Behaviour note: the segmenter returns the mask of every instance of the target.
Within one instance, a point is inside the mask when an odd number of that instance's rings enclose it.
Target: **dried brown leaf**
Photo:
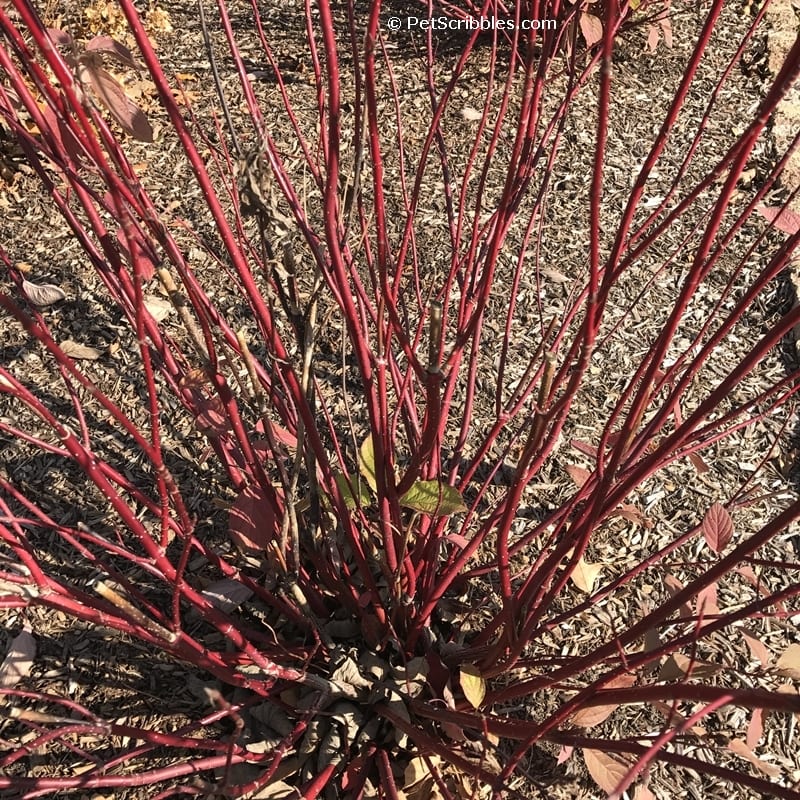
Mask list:
[[[97,360],[102,355],[102,351],[90,346],[85,345],[70,339],[60,342],[60,347],[65,354],[74,359],[91,360]]]
[[[777,665],[778,673],[783,676],[788,677],[794,680],[800,680],[800,644],[795,643],[789,645],[778,660]]]
[[[13,688],[20,680],[28,675],[34,662],[36,651],[36,642],[27,625],[10,643],[9,649],[0,667],[0,687],[7,689]]]
[[[462,110],[461,115],[464,120],[469,122],[473,121],[477,121],[481,119],[483,115],[481,111],[471,107],[465,106]]]
[[[587,594],[591,594],[596,580],[603,568],[602,564],[594,564],[588,563],[581,557],[576,564],[570,576],[571,579],[578,589]]]
[[[161,322],[174,310],[171,302],[155,295],[144,295],[144,306],[156,322]]]
[[[25,295],[30,302],[39,307],[46,307],[54,304],[62,300],[66,299],[66,295],[61,288],[53,284],[36,284],[26,280],[22,280],[22,288]]]

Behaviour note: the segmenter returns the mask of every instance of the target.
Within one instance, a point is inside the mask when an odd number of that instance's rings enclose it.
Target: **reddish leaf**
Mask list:
[[[761,708],[754,708],[747,730],[746,745],[752,750],[758,745],[763,735],[763,713]]]
[[[674,576],[668,573],[664,578],[664,584],[672,598],[685,588],[683,584]],[[682,604],[679,610],[679,617],[683,619],[692,616],[692,611],[690,603],[687,602]]]
[[[628,503],[623,503],[609,516],[617,516],[622,517],[641,526],[649,529],[653,527],[653,522],[637,508],[633,505]]]
[[[603,34],[603,29],[601,20],[596,16],[586,13],[581,13],[579,17],[579,23],[580,29],[587,46],[590,48],[602,40]]]
[[[790,235],[796,233],[800,228],[800,214],[787,207],[765,206],[761,205],[756,208],[767,220],[780,230]]]
[[[589,773],[599,787],[609,794],[613,794],[618,790],[623,791],[628,787],[620,785],[633,764],[634,760],[631,756],[607,753],[603,751],[584,748],[582,752]]]
[[[713,551],[718,554],[722,552],[730,541],[733,531],[733,523],[726,509],[720,503],[714,503],[707,511],[703,519],[702,528],[706,542]]]
[[[52,135],[58,147],[57,153],[66,154],[78,167],[82,166],[87,162],[84,153],[84,149],[76,135],[69,126],[66,121],[59,117],[49,105],[45,105],[41,110],[47,124],[48,133]]]
[[[144,70],[143,66],[137,62],[130,50],[122,44],[108,36],[96,36],[85,44],[85,51],[103,54],[113,58],[122,64],[136,70]]]
[[[597,448],[589,444],[579,440],[571,440],[570,444],[574,448],[580,452],[586,455],[593,457],[597,456]]]
[[[562,745],[557,757],[557,764],[561,765],[562,764],[569,760],[575,750],[572,746]]]
[[[143,112],[125,94],[124,90],[114,78],[101,67],[95,64],[90,66],[83,64],[80,70],[80,77],[83,82],[88,82],[94,92],[106,107],[113,118],[127,133],[140,141],[149,143],[153,141],[153,130]]]
[[[673,35],[670,18],[668,14],[664,12],[658,21],[661,28],[665,43],[668,49],[672,49],[673,45]]]
[[[750,650],[752,657],[759,661],[763,668],[768,667],[771,660],[771,654],[768,648],[758,639],[745,631],[741,632]]]
[[[711,677],[719,673],[723,667],[718,665],[691,659],[687,656],[679,653],[673,653],[663,665],[659,673],[659,680],[666,681],[684,680],[689,678],[700,679]]]
[[[138,261],[135,267],[141,270],[142,280],[146,282],[150,281],[154,275],[156,270],[155,265],[150,257],[146,255],[147,250],[140,238],[137,242],[138,246],[135,248],[138,254]],[[123,254],[129,265],[134,266],[131,254],[127,247],[122,228],[116,230],[116,239],[118,243],[120,252]],[[139,232],[135,231],[135,235],[139,238]]]
[[[595,726],[606,720],[616,709],[619,705],[619,702],[614,704],[591,706],[579,710],[570,718],[570,722],[577,727],[590,728]],[[626,688],[634,685],[636,681],[635,675],[624,674],[607,683],[603,688],[609,689],[614,688]]]
[[[647,45],[650,52],[655,52],[659,39],[659,32],[658,28],[654,25],[650,25],[648,28]]]
[[[567,465],[566,470],[572,480],[578,488],[583,486],[591,475],[590,471],[582,467],[575,465]]]
[[[187,392],[194,409],[195,420],[199,428],[212,436],[218,436],[226,432],[229,428],[229,423],[221,400],[217,395],[209,396],[206,387],[208,382],[204,372],[199,369],[192,369],[180,382],[180,388]]]
[[[717,603],[717,588],[715,582],[698,592],[696,600],[696,613],[698,617],[702,617],[702,621],[699,625],[700,629],[714,620],[712,618],[720,614],[720,610]]]
[[[272,434],[276,440],[284,445],[291,451],[296,451],[297,447],[297,437],[291,433],[286,429],[278,425],[271,421],[269,421],[270,427]]]
[[[781,775],[782,770],[774,765],[770,764],[759,759],[743,741],[739,739],[732,739],[727,748],[749,762],[762,772],[771,777],[776,778]]]
[[[255,557],[261,557],[268,543],[274,539],[278,533],[275,512],[262,490],[256,487],[247,487],[240,493],[229,512],[229,534],[233,542],[242,553]]]
[[[705,461],[697,452],[688,453],[688,457],[698,474],[702,474],[707,473],[710,469],[709,465]]]
[[[74,39],[68,32],[55,28],[47,28],[46,31],[48,36],[55,45],[60,46],[71,47],[74,43]]]

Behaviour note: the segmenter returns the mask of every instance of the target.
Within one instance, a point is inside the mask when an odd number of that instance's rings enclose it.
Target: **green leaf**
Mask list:
[[[367,507],[370,503],[371,498],[358,476],[354,476],[352,485],[341,471],[335,474],[335,481],[343,497],[346,506],[350,511],[358,506]]]
[[[458,490],[449,485],[437,480],[416,481],[412,486],[402,497],[400,501],[402,505],[411,509],[434,516],[448,516],[454,513],[467,510],[462,497]]]
[[[365,439],[360,448],[359,455],[359,467],[362,474],[373,492],[377,493],[377,487],[374,449],[372,437],[370,436]]]

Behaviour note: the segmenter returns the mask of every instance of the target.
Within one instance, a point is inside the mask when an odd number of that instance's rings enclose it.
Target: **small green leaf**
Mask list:
[[[374,449],[372,437],[368,436],[361,445],[359,453],[359,467],[362,474],[373,492],[377,493],[377,487]]]
[[[412,486],[402,497],[400,501],[402,505],[417,511],[435,516],[448,516],[454,513],[467,510],[461,495],[456,488],[437,480],[416,481]]]
[[[353,485],[349,482],[343,473],[337,472],[335,475],[335,481],[343,497],[346,506],[349,510],[353,510],[356,506],[367,507],[370,503],[370,496],[366,489],[362,484],[358,476],[353,476]]]

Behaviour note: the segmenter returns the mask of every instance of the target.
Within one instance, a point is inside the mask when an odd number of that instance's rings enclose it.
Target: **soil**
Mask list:
[[[609,581],[702,519],[710,505],[747,483],[752,500],[736,509],[734,545],[797,498],[797,453],[792,421],[784,411],[713,445],[703,457],[711,469],[701,474],[687,458],[645,481],[627,499],[648,522],[642,525],[621,514],[598,532],[585,558]],[[100,357],[80,360],[81,369],[146,430],[146,408],[133,335],[119,312],[105,302],[103,285],[10,138],[0,138],[0,209],[3,215],[2,249],[35,283],[59,286],[67,299],[42,311],[59,342],[70,339],[97,350]],[[201,678],[154,648],[39,607],[0,610],[0,653],[25,623],[36,637],[36,657],[18,688],[60,696],[131,725],[172,731],[209,713]],[[485,340],[474,427],[493,419],[494,386],[518,382],[548,319],[564,317],[587,274],[587,204],[597,98],[596,83],[590,82],[574,103],[550,176],[551,192],[538,238],[535,270],[525,271],[516,298],[520,309],[504,352],[503,329],[514,262],[502,254],[487,323],[497,338]],[[517,534],[573,493],[579,469],[592,466],[580,443],[595,443],[609,411],[664,324],[664,311],[680,290],[691,255],[681,244],[703,209],[665,233],[656,248],[620,280],[589,375],[558,449],[520,505]],[[622,36],[614,64],[615,85],[608,145],[603,228],[614,231],[638,168],[675,92],[704,12],[703,4],[672,2],[672,47],[663,38],[651,52],[646,25]],[[225,264],[213,257],[217,234],[148,82],[122,72],[129,93],[145,109],[156,131],[154,144],[126,141],[126,152],[181,245],[185,247],[205,288],[234,329],[255,330]],[[60,526],[79,524],[110,535],[115,530],[106,504],[77,469],[0,429],[0,468]],[[198,522],[198,537],[226,549],[227,506],[236,495],[208,459],[206,439],[166,392],[163,399],[168,465]],[[396,148],[396,112],[402,118],[405,165],[416,163],[430,114],[417,36],[386,35],[399,102],[394,110],[388,73],[382,76],[389,218],[403,217],[396,186],[408,179]],[[150,27],[167,75],[179,75],[196,119],[222,115],[195,7],[164,0],[151,6]],[[704,135],[680,186],[691,186],[715,164],[749,120],[769,81],[766,36],[753,38],[705,123]],[[663,158],[664,167],[645,192],[655,208],[675,176],[687,143],[679,134],[699,128],[714,84],[753,18],[739,2],[727,5]],[[706,664],[725,665],[714,680],[773,689],[786,682],[775,670],[757,669],[745,632],[760,639],[775,661],[797,638],[798,599],[787,601],[787,618],[754,621],[731,635],[703,639],[695,656]],[[636,618],[670,594],[662,570],[646,570],[628,592],[613,595],[559,627],[528,656],[583,653],[616,622]],[[316,127],[316,92],[305,39],[302,4],[276,1],[264,16],[299,124],[311,136]],[[579,757],[550,744],[532,752],[516,790],[526,797],[598,798],[603,796]],[[788,279],[749,310],[687,394],[685,417],[708,389],[794,301]],[[676,338],[676,351],[689,346],[732,276],[733,297],[741,294],[774,238],[741,263],[761,221],[752,218],[730,247]],[[56,412],[71,417],[72,407],[50,362],[19,326],[6,317],[0,319],[0,363],[45,397]],[[490,52],[487,47],[475,56],[442,125],[456,175],[469,157],[471,112],[484,104]],[[441,178],[431,169],[424,177],[416,246],[433,279],[451,260]],[[341,320],[330,300],[322,301],[317,367],[321,399],[345,423],[348,411],[339,402],[348,369],[341,350]],[[755,775],[777,768],[784,788],[800,781],[794,722],[772,714],[753,749],[762,760],[751,767]],[[249,79],[263,109],[281,109],[280,88],[261,59],[248,3],[236,0],[227,4],[242,52],[249,60]],[[751,798],[750,790],[659,765],[652,768],[649,787],[655,797]],[[747,738],[752,720],[743,709],[728,709],[704,720],[710,740],[700,740],[688,754],[744,770],[751,769],[729,749],[708,744]],[[116,8],[99,0],[86,8],[47,7],[44,18],[84,36],[102,32],[131,43]],[[88,403],[98,454],[116,464],[134,485],[152,480],[147,467],[97,406]],[[211,23],[211,39],[242,155],[257,146],[257,135],[245,121],[237,79],[230,69],[221,32]],[[737,387],[731,403],[753,396],[797,369],[797,353],[788,340]],[[760,553],[759,580],[773,591],[791,584],[793,573],[770,566],[796,560],[798,528],[791,528]],[[313,211],[318,201],[301,167],[296,136],[284,114],[267,113],[269,129]],[[661,727],[663,716],[637,708],[620,708],[591,734],[612,739]],[[741,211],[774,162],[777,144],[771,136],[758,142],[730,213]],[[83,586],[93,575],[54,536],[49,556],[54,573]],[[669,560],[674,581],[686,581],[711,553],[699,539],[678,549]],[[755,595],[747,575],[731,574],[706,601],[726,610]],[[43,430],[38,418],[0,394],[0,422],[38,435]],[[16,767],[31,775],[64,774],[72,761],[36,751]],[[491,208],[501,189],[510,142],[504,141],[490,166],[483,207]],[[564,698],[535,695],[516,713],[539,719]],[[443,75],[458,53],[460,37],[443,35],[437,40]],[[584,602],[586,595],[570,583],[553,614]],[[515,465],[513,436],[498,478],[501,485]],[[104,796],[133,800],[152,796],[141,789],[125,788]],[[545,105],[551,112],[567,78],[556,76]],[[221,139],[209,126],[204,157],[211,159]],[[348,382],[351,416],[359,415],[358,384]],[[793,186],[774,188],[766,202],[778,206]],[[174,313],[164,322],[173,336],[187,336]],[[346,97],[343,127],[345,140],[354,135]],[[288,232],[299,258],[306,251],[300,238]],[[141,768],[168,763],[158,751]],[[535,542],[515,566],[523,567],[535,551]],[[474,589],[496,597],[496,586]],[[521,99],[511,96],[512,116]],[[669,257],[670,270],[656,270]],[[91,751],[91,736],[80,746]]]

